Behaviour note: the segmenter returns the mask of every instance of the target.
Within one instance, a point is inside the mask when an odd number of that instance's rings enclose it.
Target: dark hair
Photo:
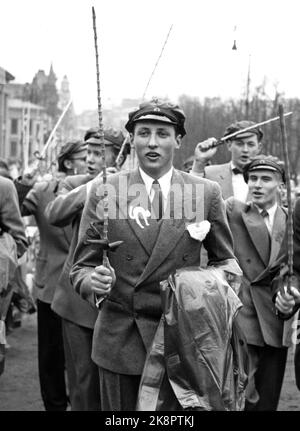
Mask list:
[[[79,140],[70,140],[62,146],[57,158],[58,162],[58,171],[61,172],[67,173],[68,171],[64,163],[65,160],[70,160],[72,159],[72,155],[81,151],[85,149],[85,144],[83,141]]]

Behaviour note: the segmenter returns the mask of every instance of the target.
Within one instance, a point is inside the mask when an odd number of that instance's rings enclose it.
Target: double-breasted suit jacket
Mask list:
[[[270,272],[270,268],[277,257],[283,240],[285,235],[286,223],[286,212],[278,205],[275,215],[271,238],[265,223],[258,210],[252,203],[245,204],[231,197],[226,200],[226,207],[229,224],[234,238],[234,252],[236,257],[243,272],[243,279],[240,291],[240,298],[244,306],[241,310],[238,317],[247,340],[247,343],[259,346],[267,345],[275,347],[283,347],[283,322],[277,317],[275,306],[272,300],[272,296]]]
[[[201,243],[191,237],[186,228],[186,224],[194,221],[195,217],[184,212],[177,220],[174,216],[191,199],[199,205],[202,220],[207,219],[211,224],[211,228],[204,241],[204,245],[208,250],[209,265],[217,264],[229,259],[235,261],[232,248],[232,238],[226,218],[225,207],[219,187],[216,183],[175,170],[172,175],[171,186],[178,185],[182,191],[187,184],[192,187],[199,186],[201,193],[195,196],[187,191],[182,199],[175,199],[173,208],[170,212],[170,217],[159,221],[148,219],[149,226],[140,227],[135,219],[130,218],[128,214],[130,207],[135,204],[135,196],[130,196],[129,191],[133,185],[138,185],[146,196],[146,189],[138,169],[131,172],[122,172],[108,177],[109,190],[110,190],[109,201],[115,199],[118,216],[109,213],[108,236],[110,242],[123,241],[116,251],[109,251],[109,260],[116,273],[116,281],[108,298],[103,301],[95,326],[92,357],[96,364],[115,373],[141,375],[147,351],[150,347],[162,313],[159,283],[178,268],[199,264]],[[92,223],[98,222],[99,230],[103,219],[102,203],[103,185],[94,184],[87,199],[82,217],[78,244],[75,253],[71,276],[75,290],[79,292],[82,286],[90,284],[90,276],[95,267],[103,262],[101,245],[86,243],[88,237],[87,233]],[[123,185],[128,186],[125,193]],[[170,208],[170,200],[166,209]]]
[[[90,175],[73,175],[65,178],[60,187],[58,196],[48,204],[45,210],[45,214],[52,225],[62,228],[68,226],[72,225],[72,237],[67,258],[65,262],[60,276],[58,285],[55,291],[51,307],[59,316],[81,326],[89,328],[93,328],[98,314],[98,309],[87,301],[83,299],[76,293],[71,284],[69,275],[72,265],[74,253],[77,244],[79,227],[81,217],[87,193],[87,183],[92,179]]]

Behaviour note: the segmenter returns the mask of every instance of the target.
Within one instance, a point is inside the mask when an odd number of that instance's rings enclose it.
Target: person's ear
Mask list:
[[[177,149],[179,149],[181,145],[182,141],[182,135],[177,135],[176,138],[177,145]]]
[[[73,168],[73,164],[71,160],[67,159],[63,162],[65,168],[69,170]]]
[[[262,143],[260,142],[258,142],[258,154],[261,153],[262,147]]]
[[[232,141],[229,140],[227,143],[227,147],[228,151],[232,152],[231,151],[232,145]]]

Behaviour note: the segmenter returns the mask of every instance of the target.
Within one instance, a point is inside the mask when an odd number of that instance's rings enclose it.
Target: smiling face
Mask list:
[[[249,163],[250,159],[258,154],[261,148],[261,144],[258,140],[257,134],[244,135],[239,135],[233,140],[228,143],[228,149],[231,153],[231,158],[234,165],[242,170],[245,165]]]
[[[176,134],[175,127],[166,123],[155,121],[140,121],[136,123],[132,137],[140,167],[150,176],[155,179],[159,178],[169,171],[173,165],[174,150],[180,148],[181,136]]]
[[[278,200],[279,195],[282,188],[283,184],[280,174],[274,171],[266,170],[257,170],[255,171],[249,172],[249,176],[248,183],[249,191],[252,197],[252,201],[259,207],[266,210],[273,206]]]

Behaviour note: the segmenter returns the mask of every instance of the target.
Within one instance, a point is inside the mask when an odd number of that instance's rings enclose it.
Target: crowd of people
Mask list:
[[[0,238],[7,252],[0,252],[1,269],[0,288],[0,346],[5,346],[5,327],[9,329],[9,311],[16,307],[22,312],[37,312],[39,382],[45,411],[73,410],[132,411],[153,406],[154,397],[160,398],[156,409],[273,411],[277,409],[286,365],[288,348],[297,340],[293,336],[300,300],[298,281],[300,274],[300,198],[293,201],[293,276],[287,271],[291,259],[288,232],[289,209],[285,205],[286,176],[284,164],[278,158],[263,154],[263,130],[247,119],[227,126],[223,136],[236,135],[225,142],[232,156],[229,163],[215,165],[210,162],[218,149],[211,147],[217,139],[211,138],[196,145],[192,164],[186,172],[173,168],[173,158],[185,135],[185,114],[179,106],[167,100],[151,99],[130,113],[125,128],[130,137],[130,145],[121,130],[104,128],[104,137],[97,127],[87,130],[82,140],[71,140],[62,146],[57,158],[57,170],[49,177],[40,177],[36,171],[11,179],[6,161],[0,161]],[[197,297],[193,299],[206,311],[201,317],[211,329],[208,339],[197,323],[197,312],[184,297],[188,288],[184,282],[196,268],[192,284]],[[34,249],[33,289],[28,289],[24,259],[27,248]],[[197,328],[197,343],[188,350],[182,329],[190,315],[193,329]],[[230,342],[224,356],[233,360],[223,362],[206,353],[222,348],[215,341],[229,335]],[[166,280],[184,313],[167,310]],[[139,163],[135,169],[122,168],[132,147]],[[297,346],[295,357],[296,383],[300,391],[300,351]],[[38,229],[38,241],[33,243],[25,228],[25,223]],[[225,368],[233,380],[230,390],[221,383]],[[161,347],[161,363],[153,365],[158,339]],[[218,382],[218,396],[214,386],[208,384],[212,373]],[[222,312],[227,306],[233,318],[225,322]],[[209,367],[199,368],[200,361],[211,361]],[[105,148],[105,179],[102,147],[104,142]],[[240,390],[239,402],[231,402]],[[2,364],[6,355],[2,350]]]

